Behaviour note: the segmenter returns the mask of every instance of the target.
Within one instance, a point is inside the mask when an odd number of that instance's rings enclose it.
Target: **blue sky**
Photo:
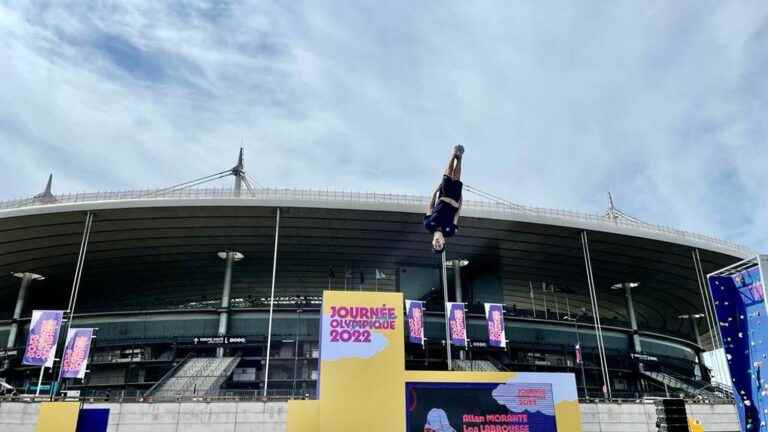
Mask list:
[[[453,143],[463,143],[467,149],[464,172],[466,183],[523,204],[596,212],[606,208],[606,192],[611,189],[620,208],[641,219],[737,241],[766,252],[768,240],[764,222],[768,216],[768,115],[768,1],[467,2],[299,2],[168,2],[146,1],[98,2],[0,2],[0,163],[0,200],[30,195],[41,190],[48,172],[55,174],[55,192],[161,187],[231,167],[240,144],[245,143],[248,173],[264,185],[428,194],[436,181]]]

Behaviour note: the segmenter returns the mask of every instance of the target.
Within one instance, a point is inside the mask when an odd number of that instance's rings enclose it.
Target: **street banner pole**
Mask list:
[[[441,272],[442,276],[443,292],[444,297],[445,339],[447,362],[447,369],[452,371],[452,365],[451,342],[449,324],[449,318],[448,289],[447,282],[446,259],[446,254],[444,249],[441,255],[442,259]]]
[[[42,381],[45,368],[45,365],[42,365],[41,368],[38,381],[37,387],[35,395],[36,397],[39,396],[40,393],[40,389]]]
[[[65,312],[67,314],[66,327],[66,334],[68,335],[74,320],[74,315],[79,293],[80,283],[90,237],[93,221],[93,212],[87,212],[78,257],[67,309]],[[61,377],[60,374],[52,385],[50,393],[50,401],[54,401],[56,396],[56,391],[60,385]],[[53,373],[53,363],[51,367]]]

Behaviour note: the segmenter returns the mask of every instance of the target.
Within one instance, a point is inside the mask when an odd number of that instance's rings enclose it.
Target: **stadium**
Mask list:
[[[218,177],[234,174],[236,188],[204,189],[191,182],[167,189],[54,195],[50,189],[35,197],[0,203],[0,341],[7,341],[2,376],[20,394],[49,389],[54,375],[47,371],[38,390],[39,368],[20,364],[32,309],[65,309],[75,290],[73,325],[97,328],[86,379],[67,382],[62,389],[93,398],[170,398],[219,397],[285,399],[316,399],[320,300],[324,290],[401,292],[406,299],[426,301],[425,345],[406,344],[406,370],[446,370],[444,300],[467,303],[469,348],[452,350],[453,369],[575,373],[580,399],[682,395],[689,398],[728,399],[729,390],[715,381],[724,371],[703,366],[703,353],[719,346],[703,275],[755,255],[744,247],[722,240],[640,222],[612,207],[603,215],[518,206],[484,193],[486,200],[465,201],[460,231],[447,248],[448,299],[444,299],[439,255],[433,254],[421,223],[427,197],[408,195],[252,188],[241,163]],[[508,349],[491,348],[485,343],[483,306],[485,302],[504,303]],[[197,377],[178,384],[195,364]]]

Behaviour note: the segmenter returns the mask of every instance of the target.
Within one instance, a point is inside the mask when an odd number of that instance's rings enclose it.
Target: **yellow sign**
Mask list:
[[[45,402],[40,404],[40,409],[35,432],[75,432],[76,429],[80,406],[80,402]]]
[[[523,432],[534,423],[539,430],[578,432],[581,428],[574,374],[494,372],[404,371],[403,296],[398,293],[349,292],[326,291],[322,298],[319,401],[288,401],[287,432],[326,432],[461,431],[485,431],[504,430]]]

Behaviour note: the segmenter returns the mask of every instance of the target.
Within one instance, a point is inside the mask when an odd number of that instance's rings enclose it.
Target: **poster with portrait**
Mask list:
[[[557,432],[552,384],[543,382],[535,383],[512,382],[500,383],[446,383],[412,382],[406,384],[406,432],[478,432],[495,431],[518,432]]]

